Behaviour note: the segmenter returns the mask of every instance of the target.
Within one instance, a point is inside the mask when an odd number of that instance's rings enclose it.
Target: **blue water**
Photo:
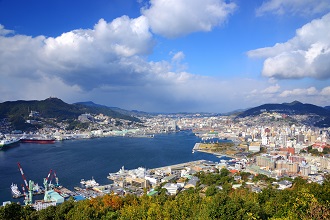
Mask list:
[[[20,185],[24,183],[16,162],[19,162],[23,168],[26,178],[42,185],[43,180],[51,169],[55,171],[60,183],[71,190],[75,186],[80,186],[80,179],[91,179],[92,177],[101,184],[107,184],[111,182],[107,179],[108,172],[116,172],[123,166],[127,169],[134,169],[139,167],[152,168],[159,167],[201,159],[209,160],[217,162],[220,159],[213,155],[199,152],[191,153],[195,143],[201,140],[189,131],[183,131],[178,133],[155,135],[155,138],[142,138],[112,137],[81,140],[72,140],[60,142],[53,144],[36,144],[20,143],[18,146],[0,151],[0,206],[5,201],[19,201],[11,197],[11,193],[10,186],[12,182]]]

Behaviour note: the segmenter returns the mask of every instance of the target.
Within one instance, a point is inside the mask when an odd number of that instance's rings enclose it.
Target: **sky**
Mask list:
[[[152,112],[201,112],[224,113],[268,103],[280,103],[297,101],[323,106],[330,106],[330,0],[235,0],[229,1],[219,0],[54,0],[0,0],[0,102],[20,100],[41,100],[51,97],[57,97],[68,103],[91,101],[99,104],[133,110]]]

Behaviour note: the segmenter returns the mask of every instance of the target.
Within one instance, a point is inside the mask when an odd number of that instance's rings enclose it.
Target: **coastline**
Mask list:
[[[234,155],[230,155],[223,153],[211,152],[207,150],[200,149],[200,145],[203,143],[195,143],[195,144],[192,150],[192,153],[197,152],[195,151],[199,152],[211,154],[217,156],[219,158],[224,157],[231,158],[233,159],[237,157]]]

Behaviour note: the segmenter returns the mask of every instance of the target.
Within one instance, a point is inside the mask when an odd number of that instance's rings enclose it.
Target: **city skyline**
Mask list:
[[[62,0],[46,3],[39,0],[28,2],[17,0],[8,1],[4,0],[0,2],[0,46],[1,102],[9,100],[19,100],[44,99],[50,96],[56,96],[69,103],[89,100],[102,105],[152,112],[216,112],[220,113],[270,103],[290,102],[296,100],[321,106],[330,105],[328,101],[330,94],[330,0],[313,1],[261,0],[250,2],[242,0],[227,1],[219,0],[154,0],[146,1],[140,0],[110,1],[102,0],[94,2],[84,0],[77,2],[66,2]]]

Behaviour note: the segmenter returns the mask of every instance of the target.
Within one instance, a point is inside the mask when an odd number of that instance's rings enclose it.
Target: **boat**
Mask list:
[[[21,143],[30,143],[47,144],[51,144],[55,143],[55,138],[46,136],[24,136],[20,139]]]
[[[6,147],[6,146],[10,146],[15,144],[19,142],[21,140],[18,138],[10,138],[8,139],[4,139],[0,140],[0,149]]]
[[[40,194],[44,192],[43,187],[38,185],[38,183],[35,183],[33,187],[33,193],[36,194]]]
[[[80,183],[84,185],[85,185],[86,188],[91,188],[95,186],[99,186],[99,183],[96,182],[92,176],[92,179],[90,180],[83,181],[83,179]]]
[[[12,182],[11,186],[11,190],[14,197],[19,197],[23,194],[19,191],[17,184],[13,184]]]

